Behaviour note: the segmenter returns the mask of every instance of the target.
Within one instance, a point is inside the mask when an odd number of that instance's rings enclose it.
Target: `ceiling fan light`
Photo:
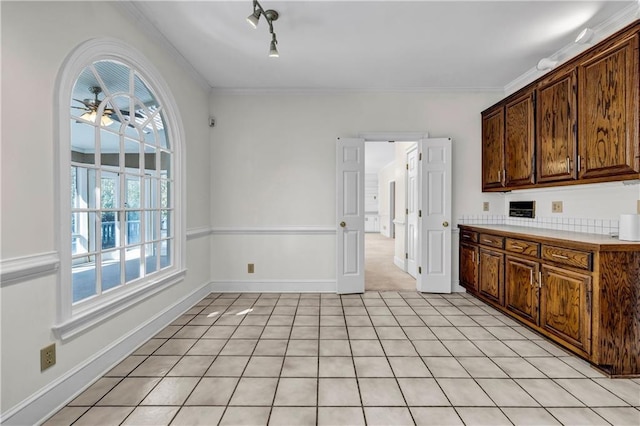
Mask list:
[[[96,116],[97,115],[95,111],[88,111],[84,113],[83,113],[80,118],[84,120],[89,121],[95,124]]]
[[[252,14],[247,17],[247,21],[254,29],[257,28],[259,21],[260,16],[260,12],[257,8]]]
[[[105,127],[110,126],[114,122],[108,115],[104,114],[103,114],[101,118],[101,126]]]

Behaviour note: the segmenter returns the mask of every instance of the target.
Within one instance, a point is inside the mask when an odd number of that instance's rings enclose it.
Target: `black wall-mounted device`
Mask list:
[[[535,218],[535,201],[510,201],[509,204],[509,217],[530,218]]]

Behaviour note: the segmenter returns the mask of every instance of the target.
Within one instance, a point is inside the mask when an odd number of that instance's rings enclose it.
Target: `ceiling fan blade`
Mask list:
[[[131,115],[130,111],[126,110],[121,110],[121,114],[124,116],[129,116]],[[144,118],[144,116],[136,112],[135,112],[134,116],[136,117],[134,118]]]
[[[79,102],[88,107],[92,104],[91,103],[84,100],[77,99],[73,98],[73,100]]]

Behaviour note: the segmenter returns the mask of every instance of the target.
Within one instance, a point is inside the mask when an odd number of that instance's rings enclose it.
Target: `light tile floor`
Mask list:
[[[478,300],[465,294],[435,295],[410,292],[368,292],[362,295],[304,294],[211,294],[134,352],[47,421],[46,425],[66,424],[83,425],[407,425],[597,425],[640,425],[640,379],[608,379],[579,359]]]

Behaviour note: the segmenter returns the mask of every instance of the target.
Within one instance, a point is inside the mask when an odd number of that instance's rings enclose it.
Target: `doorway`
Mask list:
[[[365,200],[365,234],[364,238],[365,290],[383,291],[387,290],[402,291],[416,291],[416,277],[406,273],[412,259],[415,271],[416,236],[414,227],[413,239],[406,234],[407,211],[415,214],[417,222],[417,211],[416,207],[417,191],[415,171],[415,163],[413,169],[413,181],[410,172],[406,167],[408,156],[411,151],[417,159],[417,147],[415,142],[366,141],[365,146],[365,186],[364,190]],[[406,246],[413,243],[413,247]]]
[[[416,288],[419,292],[450,293],[452,288],[451,261],[451,188],[452,164],[452,138],[424,138],[420,139],[399,137],[403,140],[417,140],[418,154],[418,196],[417,201],[418,211],[417,252],[418,265]],[[365,142],[380,141],[392,141],[392,138],[368,137],[362,136],[358,138],[336,138],[336,290],[338,294],[364,293],[365,287]],[[395,254],[405,245],[396,243],[405,234],[396,230]],[[399,195],[404,193],[404,188],[400,189],[396,188],[396,202]],[[403,264],[398,259],[394,256],[394,263]],[[406,251],[402,254],[406,260]],[[396,185],[403,180],[396,180]]]

